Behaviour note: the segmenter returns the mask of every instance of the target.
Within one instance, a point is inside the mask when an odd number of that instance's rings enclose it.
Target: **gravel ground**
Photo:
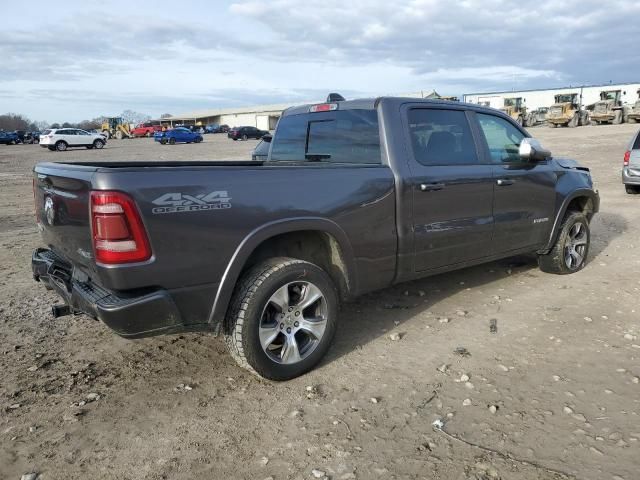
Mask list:
[[[189,479],[200,478],[305,479],[309,478],[354,479],[388,478],[533,480],[540,479],[637,480],[640,436],[640,300],[639,196],[625,195],[619,177],[624,148],[636,126],[623,125],[566,129],[534,128],[532,132],[558,155],[575,157],[591,168],[601,193],[601,211],[592,223],[593,242],[588,267],[573,276],[554,276],[541,273],[531,258],[514,258],[401,285],[359,299],[343,308],[335,344],[319,368],[301,378],[278,384],[259,380],[233,364],[220,338],[205,334],[186,334],[131,341],[114,336],[105,326],[81,316],[53,320],[48,309],[57,299],[30,278],[30,252],[40,242],[34,222],[30,172],[37,161],[192,159],[246,159],[256,142],[233,142],[222,136],[207,136],[200,145],[159,146],[146,139],[110,142],[103,151],[77,150],[58,154],[35,146],[0,146],[0,353],[0,479],[17,479],[31,471],[43,479]],[[463,346],[468,356],[453,352]]]

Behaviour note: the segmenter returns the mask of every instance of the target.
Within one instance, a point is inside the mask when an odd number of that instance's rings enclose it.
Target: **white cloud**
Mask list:
[[[564,83],[592,83],[612,81],[636,81],[640,76],[640,52],[633,43],[640,37],[640,3],[636,0],[567,0],[560,2],[553,0],[465,0],[457,2],[442,0],[256,0],[220,3],[203,0],[193,0],[177,15],[171,10],[116,0],[107,13],[93,4],[77,0],[47,15],[26,20],[18,9],[4,11],[3,28],[0,32],[0,58],[7,59],[0,70],[1,108],[53,120],[75,120],[119,111],[137,105],[151,114],[210,107],[315,98],[328,91],[345,91],[353,95],[372,95],[435,89],[444,94],[508,88],[533,88]],[[47,10],[50,4],[36,0],[29,5],[35,11]],[[50,96],[33,93],[47,91]]]

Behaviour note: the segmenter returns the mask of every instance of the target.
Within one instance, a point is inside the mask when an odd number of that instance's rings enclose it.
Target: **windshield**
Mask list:
[[[606,91],[601,93],[601,99],[604,100],[616,100],[619,94],[619,91]]]
[[[561,95],[556,95],[556,103],[575,103],[575,99],[577,98],[577,94],[563,94]]]

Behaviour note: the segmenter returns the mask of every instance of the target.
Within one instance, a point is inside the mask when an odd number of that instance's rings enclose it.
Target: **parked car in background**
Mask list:
[[[18,139],[18,143],[24,143],[24,138],[26,134],[26,131],[22,130],[16,130],[13,132],[17,135]]]
[[[257,144],[252,153],[252,161],[267,161],[268,157],[269,149],[272,138],[273,137],[269,134],[263,136],[259,143]]]
[[[23,142],[23,143],[30,144],[35,144],[39,143],[39,140],[40,132],[34,131],[36,132],[27,132],[24,137]]]
[[[201,134],[190,130],[189,128],[183,127],[178,127],[162,132],[156,132],[154,135],[154,140],[164,145],[168,143],[172,145],[176,143],[198,143],[202,142],[203,138]]]
[[[157,124],[150,123],[150,122],[143,123],[139,124],[129,132],[135,137],[149,137],[153,136],[157,132],[162,131],[162,126]]]
[[[51,150],[64,151],[69,148],[84,147],[88,149],[102,149],[106,143],[106,138],[101,134],[94,134],[81,129],[71,128],[65,128],[63,129],[46,129],[40,136],[40,145],[44,148]]]
[[[205,133],[226,133],[230,130],[229,129],[228,125],[224,124],[220,125],[221,124],[209,124],[205,126]]]
[[[19,143],[19,139],[15,132],[10,132],[0,131],[0,144],[10,145],[8,144],[14,145],[18,143]]]
[[[638,131],[632,138],[624,155],[622,175],[622,181],[628,194],[636,194],[640,193],[640,131]]]
[[[261,130],[255,127],[249,126],[243,126],[239,127],[234,127],[230,129],[228,133],[228,138],[235,140],[246,140],[250,138],[257,139],[261,139],[265,135],[269,133],[268,131]]]

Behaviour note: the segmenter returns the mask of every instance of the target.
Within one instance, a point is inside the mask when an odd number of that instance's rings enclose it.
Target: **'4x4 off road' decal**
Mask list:
[[[156,214],[175,213],[199,211],[225,209],[231,208],[230,198],[227,191],[214,191],[210,193],[194,195],[179,193],[167,193],[155,199],[152,203],[159,206],[152,208],[152,213]]]

